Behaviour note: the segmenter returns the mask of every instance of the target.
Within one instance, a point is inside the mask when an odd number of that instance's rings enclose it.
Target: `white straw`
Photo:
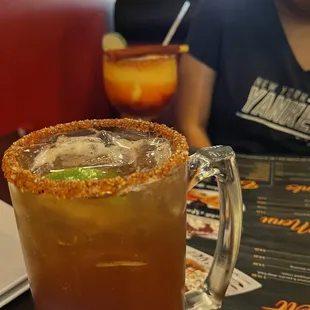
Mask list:
[[[180,11],[166,36],[162,44],[163,46],[168,45],[175,34],[179,26],[183,19],[190,7],[190,1],[186,0],[188,1],[185,1]]]

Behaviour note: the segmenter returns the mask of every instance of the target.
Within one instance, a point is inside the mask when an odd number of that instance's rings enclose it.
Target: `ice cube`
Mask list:
[[[112,131],[105,130],[97,131],[85,131],[71,133],[64,135],[58,135],[50,138],[48,143],[43,144],[35,148],[35,154],[29,149],[25,151],[28,157],[27,165],[32,172],[41,175],[43,175],[52,171],[75,167],[92,167],[106,170],[111,168],[126,174],[141,170],[149,169],[161,164],[171,156],[171,149],[169,141],[163,138],[156,137],[152,137],[147,133],[141,133],[133,130],[115,129]]]
[[[164,162],[170,158],[172,154],[171,151],[171,147],[170,143],[167,139],[161,138],[152,138],[149,144],[156,148],[155,149],[152,153],[156,161],[157,165],[163,164]]]
[[[124,130],[120,128],[117,128],[113,130],[112,134],[119,139],[125,139],[131,141],[147,140],[151,138],[150,133],[143,132],[134,130],[130,130],[128,129]]]
[[[145,133],[132,130],[128,130],[114,129],[114,131],[111,131],[103,130],[98,133],[98,136],[102,139],[106,146],[116,145],[121,147],[130,148],[136,148],[140,147],[145,140],[148,139],[148,134]]]
[[[83,137],[72,137],[60,136],[56,141],[55,145],[44,147],[39,154],[35,158],[31,170],[34,171],[45,164],[55,169],[61,169],[70,167],[93,166],[101,165],[114,166],[118,166],[123,164],[124,156],[112,148],[106,147],[105,145],[99,137],[81,136]],[[130,161],[130,158],[125,158],[129,161]]]
[[[137,164],[137,169],[139,170],[150,169],[156,166],[164,163],[171,155],[171,150],[170,143],[168,140],[161,138],[151,138],[153,139],[146,140],[144,144],[138,149]]]

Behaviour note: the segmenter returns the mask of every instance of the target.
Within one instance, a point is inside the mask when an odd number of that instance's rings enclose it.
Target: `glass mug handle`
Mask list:
[[[209,310],[220,309],[227,289],[231,279],[238,255],[241,237],[243,209],[242,197],[239,174],[237,166],[234,152],[231,147],[223,146],[214,146],[216,147],[202,148],[190,157],[188,166],[189,174],[189,186],[188,190],[192,189],[196,184],[203,180],[212,176],[216,177],[219,189],[220,199],[220,225],[217,243],[212,266],[207,277],[202,285],[197,290],[188,292],[185,296],[185,302],[186,310]]]

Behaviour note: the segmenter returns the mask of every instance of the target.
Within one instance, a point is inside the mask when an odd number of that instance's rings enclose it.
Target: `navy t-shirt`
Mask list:
[[[220,144],[231,145],[238,153],[259,154],[272,154],[306,156],[310,156],[310,73],[303,70],[294,55],[287,40],[273,0],[202,0],[195,17],[192,22],[187,41],[190,47],[190,54],[217,72],[217,78],[213,95],[211,113],[208,125],[207,131],[213,144]]]

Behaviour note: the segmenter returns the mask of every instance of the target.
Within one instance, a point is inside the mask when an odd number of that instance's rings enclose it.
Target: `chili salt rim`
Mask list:
[[[176,56],[172,55],[154,55],[157,57],[151,58],[146,58],[146,56],[142,56],[133,58],[126,58],[117,60],[105,59],[104,60],[105,63],[113,64],[113,66],[122,67],[126,67],[124,68],[130,67],[139,68],[156,66],[167,63],[169,61],[171,64],[171,60],[172,61],[176,62]]]
[[[168,176],[174,168],[181,164],[185,163],[188,158],[188,146],[185,137],[164,125],[160,125],[156,123],[130,119],[107,119],[105,120],[91,120],[77,121],[42,129],[31,133],[14,142],[12,146],[5,152],[2,163],[2,168],[5,176],[9,183],[12,183],[22,191],[29,191],[36,194],[48,194],[63,199],[83,198],[100,197],[108,195],[114,195],[128,188],[146,183],[152,180],[160,179]],[[78,181],[52,180],[34,174],[22,167],[18,159],[21,152],[25,149],[45,138],[55,134],[71,132],[84,129],[91,129],[94,128],[122,128],[147,132],[168,139],[172,145],[173,149],[172,156],[165,162],[161,165],[146,171],[134,173],[126,177],[118,177],[107,179],[98,180]]]

